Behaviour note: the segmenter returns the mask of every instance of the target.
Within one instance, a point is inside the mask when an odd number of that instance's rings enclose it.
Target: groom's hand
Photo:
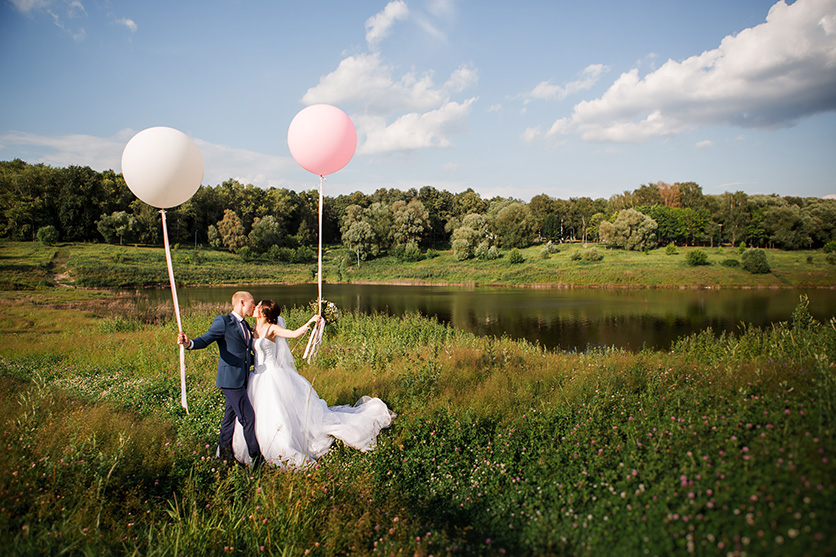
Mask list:
[[[179,332],[177,336],[177,344],[178,344],[187,348],[190,346],[190,340],[188,336],[184,333],[183,332]]]

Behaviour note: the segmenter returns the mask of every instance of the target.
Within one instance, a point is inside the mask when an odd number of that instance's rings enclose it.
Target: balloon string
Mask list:
[[[183,331],[175,282],[166,221],[166,213],[163,208],[160,212],[162,219],[163,236],[167,266],[176,318],[179,333]],[[180,349],[180,368],[181,390],[181,405],[189,415],[186,392],[186,383],[185,360],[184,351],[185,349],[181,344]]]
[[[318,263],[318,315],[322,315],[322,249],[323,227],[323,185],[325,180],[323,175],[320,175],[319,202],[319,212],[318,216],[319,232]]]

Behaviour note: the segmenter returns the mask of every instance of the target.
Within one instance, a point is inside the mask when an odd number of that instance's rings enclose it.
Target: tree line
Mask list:
[[[457,194],[427,186],[402,190],[381,188],[371,194],[357,193],[324,197],[323,242],[345,245],[355,253],[358,261],[387,251],[407,258],[426,249],[452,249],[458,259],[489,256],[499,248],[523,248],[538,242],[577,242],[597,241],[626,249],[647,249],[664,244],[711,246],[726,243],[793,250],[818,248],[836,240],[836,200],[772,195],[749,195],[743,192],[708,195],[694,182],[668,184],[658,181],[606,198],[575,197],[564,201],[541,193],[528,201],[499,197],[485,199],[471,188]],[[100,172],[81,166],[58,168],[17,160],[0,162],[0,237],[18,240],[36,240],[39,230],[59,241],[162,244],[159,211],[135,198],[120,175],[111,170]],[[216,186],[201,186],[189,201],[166,212],[171,243],[204,245],[282,258],[306,257],[318,239],[318,192],[256,187],[230,179]]]

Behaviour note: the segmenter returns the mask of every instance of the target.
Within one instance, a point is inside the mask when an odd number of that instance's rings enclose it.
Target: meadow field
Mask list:
[[[358,266],[352,252],[340,246],[325,248],[323,277],[327,282],[490,285],[564,288],[568,287],[661,288],[729,288],[834,287],[836,283],[836,267],[822,250],[765,250],[771,273],[753,274],[741,268],[741,250],[732,247],[712,248],[679,247],[670,255],[664,247],[644,252],[577,244],[562,244],[546,259],[541,258],[542,246],[533,246],[520,251],[524,260],[513,264],[507,251],[498,259],[457,261],[450,251],[435,252],[421,260],[408,262],[389,255],[365,261]],[[0,244],[0,290],[25,290],[63,285],[112,288],[168,286],[164,250],[158,247],[93,244],[60,244],[48,247],[37,243],[2,240]],[[296,263],[272,261],[265,256],[247,260],[227,251],[174,245],[172,253],[176,281],[181,285],[300,283],[316,281],[316,262]],[[698,250],[706,253],[707,265],[690,266],[686,261],[688,254]]]
[[[0,540],[6,554],[277,555],[686,555],[824,555],[836,553],[836,437],[833,424],[836,399],[836,323],[813,322],[803,300],[786,322],[764,330],[746,327],[733,336],[705,332],[679,340],[669,352],[604,350],[585,353],[550,352],[526,342],[473,336],[416,315],[395,317],[346,314],[326,331],[321,352],[311,365],[300,360],[305,340],[292,344],[299,368],[330,404],[349,404],[365,393],[381,397],[399,415],[372,452],[360,453],[338,445],[315,465],[296,473],[268,467],[256,472],[213,459],[223,396],[214,386],[216,350],[187,353],[189,415],[180,406],[176,327],[168,307],[139,308],[131,298],[104,291],[43,287],[33,291],[0,291],[0,380],[3,384],[0,471]],[[201,332],[224,307],[194,306],[183,316],[186,331]],[[285,315],[290,326],[307,318],[307,309],[297,308]]]

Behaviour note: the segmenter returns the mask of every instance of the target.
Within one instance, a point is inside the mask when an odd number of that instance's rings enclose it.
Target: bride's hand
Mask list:
[[[316,315],[312,317],[310,321],[315,323],[318,324],[320,323],[322,319],[321,315]]]

